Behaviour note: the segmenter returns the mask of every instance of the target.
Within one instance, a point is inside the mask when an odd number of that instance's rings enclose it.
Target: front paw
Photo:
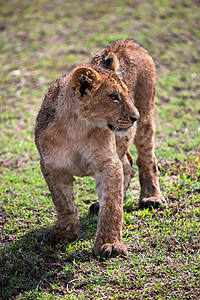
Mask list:
[[[166,203],[166,201],[162,195],[154,197],[150,197],[144,198],[139,200],[139,208],[157,208],[165,205]]]
[[[45,234],[45,241],[49,244],[53,246],[60,242],[66,243],[70,243],[74,241],[77,237],[77,233],[72,231],[70,232],[67,227],[67,229],[61,229],[59,225],[54,225],[47,230]]]
[[[121,242],[117,243],[105,243],[103,246],[99,247],[97,246],[99,245],[95,245],[93,249],[94,253],[96,256],[100,256],[101,259],[106,259],[111,257],[115,257],[121,255],[126,256],[127,254],[127,249],[125,245]]]

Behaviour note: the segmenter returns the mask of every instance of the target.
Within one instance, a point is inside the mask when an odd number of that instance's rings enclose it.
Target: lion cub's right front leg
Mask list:
[[[107,163],[101,165],[101,170],[96,171],[95,177],[97,193],[99,197],[99,205],[100,207],[99,212],[97,232],[97,236],[93,248],[95,255],[99,255],[103,258],[108,258],[112,256],[116,256],[121,254],[126,255],[127,251],[125,246],[122,241],[122,230],[123,208],[123,171],[122,164],[118,158],[105,162]]]
[[[41,159],[41,169],[44,177],[47,183],[51,193],[52,199],[56,208],[58,221],[57,223],[48,229],[45,235],[47,242],[54,245],[59,241],[66,243],[72,242],[77,238],[78,228],[78,222],[77,209],[73,199],[73,176],[63,169],[56,169],[51,166],[45,166],[44,162]]]

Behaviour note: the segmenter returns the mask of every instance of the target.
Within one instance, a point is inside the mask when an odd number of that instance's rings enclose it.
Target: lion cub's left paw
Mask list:
[[[100,258],[104,258],[106,259],[111,257],[115,257],[121,255],[126,256],[127,254],[127,250],[126,246],[122,243],[105,243],[99,250],[95,249],[94,250],[95,255],[100,256]]]
[[[156,197],[152,197],[144,198],[139,200],[139,208],[157,208],[165,205],[166,203],[166,201],[162,195]]]
[[[51,227],[45,232],[45,241],[49,244],[53,246],[60,242],[66,243],[70,243],[74,241],[77,237],[77,233],[74,229],[74,233],[71,229],[71,231],[65,229],[61,229],[59,225],[57,224],[56,224]]]

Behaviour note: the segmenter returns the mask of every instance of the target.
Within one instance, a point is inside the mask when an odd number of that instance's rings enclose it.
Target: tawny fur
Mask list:
[[[71,242],[77,237],[78,227],[77,209],[73,197],[73,176],[82,176],[95,175],[96,189],[99,199],[99,214],[97,236],[94,245],[94,253],[103,257],[109,257],[113,255],[126,254],[126,248],[122,241],[123,198],[131,180],[133,158],[128,149],[134,140],[138,153],[137,163],[141,188],[139,207],[156,207],[165,202],[159,188],[157,163],[154,153],[154,109],[156,78],[155,68],[152,58],[145,50],[132,40],[121,40],[105,48],[93,57],[90,64],[79,66],[70,73],[59,78],[53,83],[46,93],[42,106],[38,114],[35,131],[35,142],[41,157],[41,169],[50,190],[57,212],[58,222],[46,232],[46,239],[53,244],[60,240],[64,242]]]

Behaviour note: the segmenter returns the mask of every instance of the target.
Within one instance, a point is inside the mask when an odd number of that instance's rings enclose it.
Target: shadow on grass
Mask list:
[[[91,249],[90,247],[80,246],[81,242],[83,239],[86,246],[88,239],[94,238],[96,231],[96,221],[98,217],[86,214],[80,218],[80,238],[76,241],[68,245],[60,244],[52,247],[45,243],[43,238],[46,227],[39,229],[32,230],[15,241],[9,244],[5,245],[1,252],[0,273],[0,299],[9,299],[29,291],[33,297],[40,291],[48,290],[49,293],[54,290],[56,285],[57,284],[66,290],[68,290],[68,284],[74,279],[74,262],[79,261],[86,262],[94,260]],[[57,292],[62,296],[62,290]]]

